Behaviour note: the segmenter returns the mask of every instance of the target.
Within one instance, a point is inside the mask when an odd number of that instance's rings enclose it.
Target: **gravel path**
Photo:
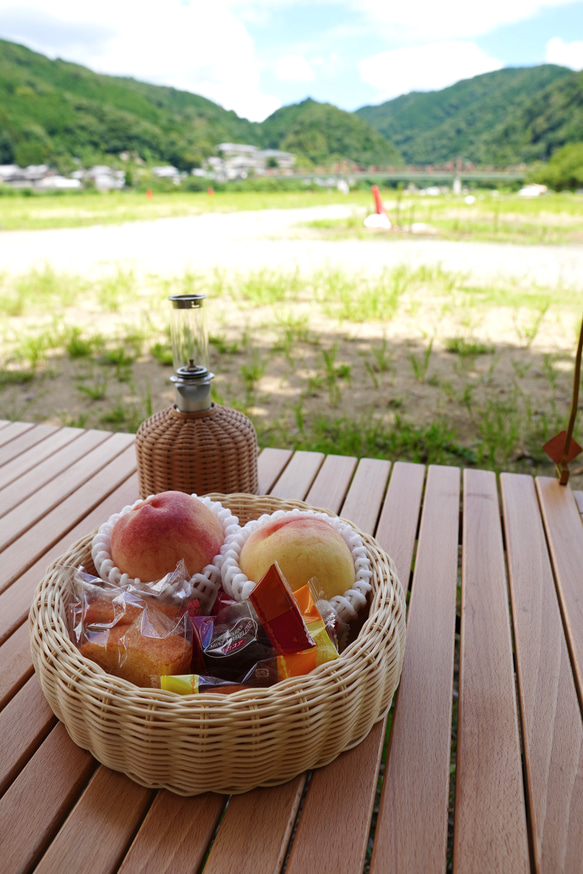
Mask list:
[[[354,208],[340,204],[326,207],[217,214],[81,228],[34,231],[16,231],[0,233],[0,271],[19,273],[48,264],[60,271],[83,273],[110,271],[120,265],[145,273],[172,275],[222,266],[243,271],[262,268],[300,269],[306,271],[326,266],[361,272],[375,272],[398,265],[441,265],[445,270],[469,273],[479,280],[514,277],[544,286],[554,286],[559,283],[578,289],[583,289],[583,246],[525,246],[491,243],[467,243],[418,238],[394,239],[389,233],[366,240],[320,240],[301,224],[315,219],[338,218],[352,214]]]

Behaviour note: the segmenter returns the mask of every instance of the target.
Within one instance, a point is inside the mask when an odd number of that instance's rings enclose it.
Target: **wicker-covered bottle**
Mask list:
[[[200,494],[211,492],[258,494],[258,477],[257,466],[258,446],[256,433],[252,423],[242,412],[214,403],[210,408],[197,412],[182,412],[175,406],[156,413],[141,424],[136,436],[136,448],[140,494],[142,498],[168,489]]]
[[[203,495],[209,492],[258,494],[257,458],[258,454],[257,436],[251,420],[238,410],[212,403],[211,382],[214,376],[208,368],[208,341],[204,319],[204,294],[172,295],[172,341],[175,372],[171,378],[176,390],[176,404],[155,414],[141,424],[136,436],[136,449],[141,498],[167,490],[174,490]]]

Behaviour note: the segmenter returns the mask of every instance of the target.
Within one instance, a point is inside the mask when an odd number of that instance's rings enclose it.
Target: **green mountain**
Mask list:
[[[492,133],[489,143],[485,140],[485,147],[490,149],[496,163],[513,163],[517,154],[527,163],[537,160],[546,161],[566,146],[583,143],[583,71],[570,73],[557,79],[503,120]]]
[[[267,148],[277,148],[297,154],[316,166],[346,160],[364,167],[398,165],[403,163],[403,159],[395,146],[379,133],[364,119],[326,103],[318,103],[310,98],[301,103],[281,108],[264,121],[262,125],[264,141]]]
[[[583,97],[580,75],[557,65],[543,65],[529,68],[508,68],[461,81],[440,91],[420,93],[413,92],[377,106],[364,106],[356,112],[398,147],[407,164],[430,164],[454,161],[459,157],[477,164],[506,164],[519,163],[547,155],[552,141],[555,146],[562,145],[561,136],[583,138],[583,128],[569,123],[567,116],[574,101]],[[553,135],[552,128],[557,129],[557,136]]]
[[[75,156],[87,164],[124,151],[136,151],[144,160],[167,161],[182,169],[199,164],[202,159],[215,152],[217,144],[224,141],[236,141],[261,145],[261,128],[202,97],[172,88],[151,85],[128,78],[99,75],[79,65],[59,60],[51,60],[20,45],[0,40],[0,163],[16,163],[22,166],[50,162],[66,164]]]
[[[66,173],[75,167],[77,158],[85,166],[96,163],[116,164],[122,151],[134,153],[147,162],[168,163],[187,170],[216,153],[217,143],[229,141],[294,152],[300,167],[325,167],[344,162],[365,168],[407,164],[443,164],[461,159],[480,165],[508,165],[547,159],[565,145],[583,141],[583,75],[555,65],[505,69],[465,80],[440,91],[407,94],[377,106],[365,106],[353,114],[311,99],[278,110],[261,124],[248,121],[202,97],[173,88],[152,85],[130,78],[99,75],[80,65],[46,57],[14,43],[0,40],[0,163],[34,164],[51,163]]]
[[[202,97],[172,88],[151,85],[128,78],[99,75],[79,65],[59,60],[51,60],[20,45],[0,40],[0,163],[34,164],[55,163],[62,169],[71,169],[75,157],[85,165],[101,162],[124,151],[135,152],[145,161],[168,162],[182,169],[189,169],[216,152],[217,143],[228,141],[243,143],[295,152],[308,163],[327,164],[340,160],[350,160],[362,165],[395,163],[401,161],[397,150],[362,119],[331,106],[310,101],[278,111],[263,125],[245,120]]]

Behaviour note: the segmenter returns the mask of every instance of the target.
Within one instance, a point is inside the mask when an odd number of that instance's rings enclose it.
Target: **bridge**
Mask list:
[[[455,189],[463,184],[504,183],[510,184],[523,182],[527,175],[527,170],[511,169],[513,170],[481,170],[477,169],[459,170],[450,170],[411,168],[400,168],[383,171],[333,172],[319,172],[313,171],[308,173],[286,174],[284,178],[311,181],[322,178],[338,181],[342,179],[353,183],[359,179],[365,179],[375,182],[414,183],[424,187],[435,185],[448,185]]]

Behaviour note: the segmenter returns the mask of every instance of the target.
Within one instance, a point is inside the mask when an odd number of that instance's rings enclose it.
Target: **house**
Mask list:
[[[223,178],[228,180],[241,179],[245,179],[248,175],[252,175],[262,171],[264,168],[264,163],[260,156],[260,150],[255,146],[246,144],[228,143],[220,143],[217,148],[222,162],[221,168],[217,168],[222,174]]]
[[[91,181],[99,191],[112,190],[118,190],[123,188],[125,184],[125,172],[122,170],[116,170],[106,165],[96,165],[89,169],[82,169],[75,171],[71,174],[71,178],[83,181]]]
[[[37,182],[35,187],[45,190],[67,190],[80,189],[82,186],[80,179],[68,178],[57,174],[53,175],[47,176]]]
[[[256,146],[248,144],[230,143],[222,143],[217,146],[218,157],[208,158],[207,165],[217,180],[229,180],[244,179],[251,175],[264,175],[268,166],[276,167],[280,170],[289,172],[293,166],[296,158],[293,154],[276,150],[261,150]]]
[[[176,167],[170,165],[166,166],[152,167],[152,173],[158,178],[163,178],[171,180],[176,185],[180,184],[181,178],[181,173]]]
[[[291,171],[295,162],[295,155],[291,153],[272,149],[262,150],[260,154],[264,161],[266,167],[276,167],[282,171]]]
[[[33,165],[23,168],[17,165],[2,165],[0,168],[0,181],[13,187],[34,187],[43,179],[48,176],[53,175],[55,171],[53,171],[46,165]]]
[[[0,165],[0,184],[5,183],[10,183],[13,179],[18,177],[21,172],[21,168],[17,165]]]

